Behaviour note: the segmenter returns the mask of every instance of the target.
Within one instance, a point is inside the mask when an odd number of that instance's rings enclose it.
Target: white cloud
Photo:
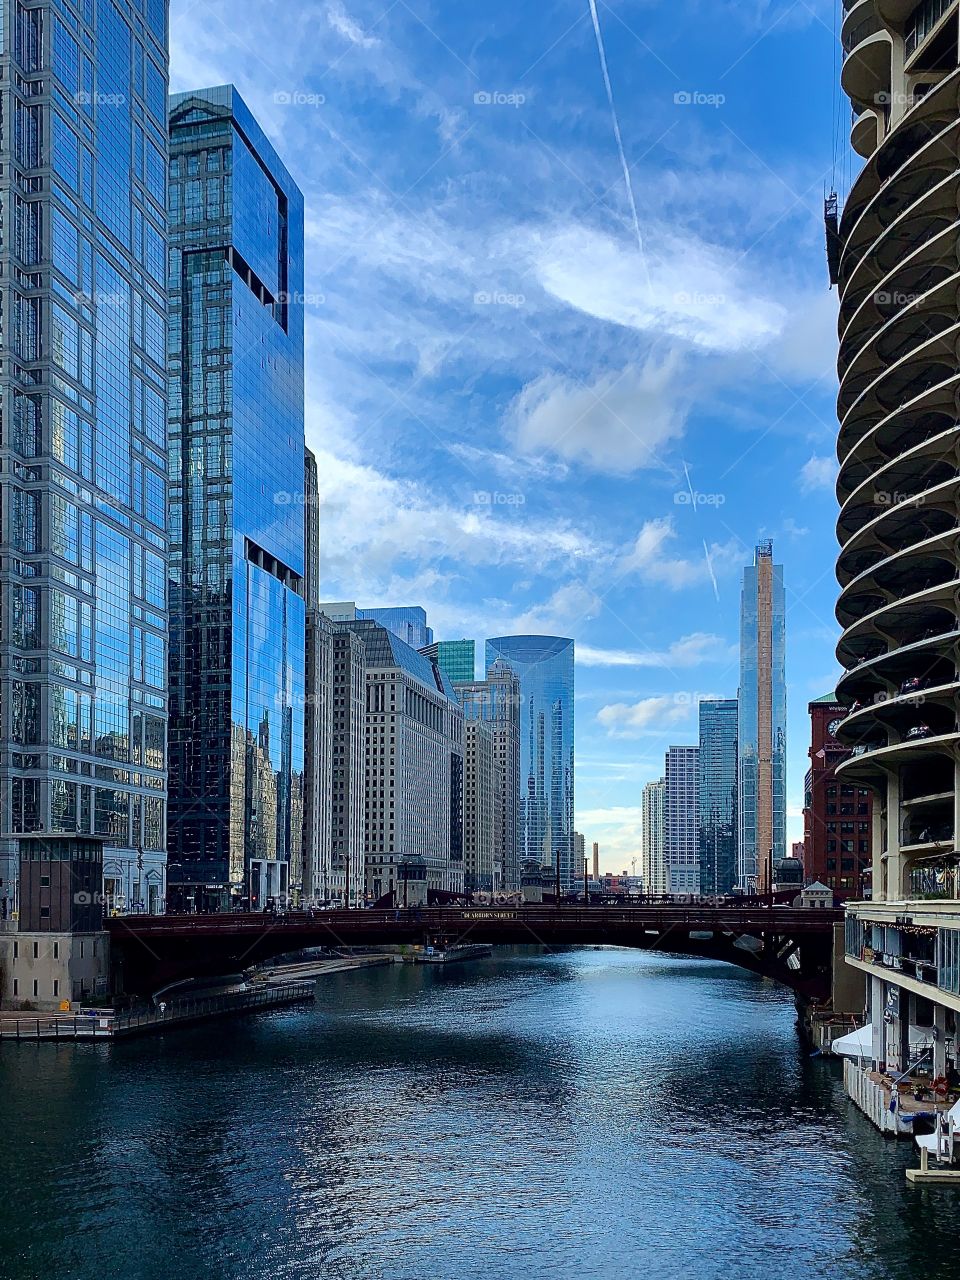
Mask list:
[[[587,667],[688,668],[711,662],[729,661],[736,653],[736,646],[731,646],[722,637],[708,633],[693,633],[674,642],[664,651],[649,650],[645,651],[594,648],[584,644],[578,644],[576,651],[576,662]]]
[[[819,490],[834,491],[838,469],[836,460],[830,456],[822,456],[814,455],[802,466],[800,474],[800,483],[802,492],[810,492]]]
[[[558,299],[590,315],[657,336],[667,336],[711,352],[735,352],[764,345],[782,333],[788,316],[785,307],[748,278],[741,264],[742,255],[705,242],[690,230],[682,235],[662,226],[645,226],[646,255],[649,280],[636,247],[578,223],[542,236],[529,249],[542,287]]]
[[[376,38],[365,34],[357,22],[347,13],[341,0],[329,0],[327,8],[327,19],[329,23],[335,30],[352,44],[365,48],[370,48],[376,46],[380,43]]]
[[[602,608],[602,600],[596,593],[582,583],[572,582],[557,589],[548,600],[522,613],[515,619],[514,626],[519,633],[537,633],[573,635],[584,622],[598,615]]]
[[[312,445],[317,456],[320,498],[323,593],[348,588],[350,595],[379,594],[401,573],[413,566],[418,574],[444,566],[446,580],[456,575],[459,566],[519,565],[532,572],[596,559],[603,551],[591,538],[568,523],[525,518],[515,507],[503,509],[466,500],[459,506],[410,481],[394,478],[373,467],[347,460]]]
[[[721,544],[714,542],[704,546],[702,560],[671,555],[667,548],[678,536],[671,517],[664,517],[645,521],[632,548],[623,556],[620,566],[623,573],[635,573],[645,581],[678,590],[705,582],[715,583],[718,577],[743,563],[745,554],[742,544],[735,538]]]
[[[582,461],[605,473],[626,474],[639,468],[663,466],[663,446],[682,435],[689,405],[680,380],[679,361],[673,356],[659,362],[651,358],[643,365],[601,375],[591,384],[576,383],[556,373],[543,374],[525,387],[513,404],[511,414],[517,448],[526,456],[551,454],[569,462]]]
[[[687,720],[691,713],[691,703],[688,698],[671,695],[662,695],[643,698],[632,704],[621,703],[609,704],[599,709],[596,720],[607,729],[609,736],[621,738],[641,736],[652,729],[663,729]]]

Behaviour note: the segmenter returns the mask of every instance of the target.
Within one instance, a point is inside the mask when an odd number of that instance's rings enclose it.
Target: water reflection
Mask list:
[[[120,1046],[5,1048],[0,1056],[0,1087],[16,1127],[0,1158],[5,1193],[0,1224],[16,1255],[2,1275],[247,1280],[263,1276],[357,1280],[630,1277],[654,1267],[659,1277],[856,1277],[860,1280],[952,1275],[952,1193],[913,1191],[904,1180],[907,1148],[884,1142],[844,1100],[836,1069],[801,1052],[790,997],[724,965],[615,951],[580,951],[548,956],[518,950],[463,969],[398,967],[325,980],[316,1006]]]

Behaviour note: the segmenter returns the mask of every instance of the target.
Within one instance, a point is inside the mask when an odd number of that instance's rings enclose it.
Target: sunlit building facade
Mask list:
[[[768,887],[770,867],[786,857],[786,689],[785,666],[785,601],[782,565],[774,564],[772,542],[764,541],[756,547],[754,564],[743,569],[740,621],[740,670],[738,726],[738,886],[748,893]]]
[[[19,859],[42,838],[46,855],[70,863],[73,847],[100,851],[108,909],[161,911],[165,900],[167,639],[166,318],[167,12],[162,0],[144,5],[118,0],[95,6],[7,3],[0,10],[0,61],[3,83],[0,189],[3,193],[2,300],[4,358],[0,370],[0,849],[0,920],[10,921],[18,907]]]
[[[520,682],[507,663],[498,661],[491,666],[485,679],[456,682],[454,688],[463,708],[466,721],[481,720],[489,726],[493,739],[494,777],[494,881],[498,889],[516,890],[520,887],[519,823],[520,773],[520,717],[521,701]]]
[[[583,873],[574,866],[574,640],[560,637],[523,635],[492,638],[486,641],[486,664],[488,679],[496,663],[505,663],[520,681],[520,796],[518,811],[520,865],[532,863],[558,871],[562,889],[572,889]]]
[[[368,618],[340,623],[363,643],[365,670],[365,863],[366,897],[377,900],[416,880],[428,892],[462,893],[464,884],[463,804],[464,784],[464,715],[454,690],[436,665],[389,630]]]
[[[642,878],[645,892],[650,895],[662,895],[668,892],[669,885],[664,852],[664,822],[665,780],[662,778],[645,784],[642,799]],[[598,868],[593,874],[597,877]]]
[[[288,896],[302,847],[304,763],[305,589],[303,362],[303,206],[300,192],[234,87],[221,87],[174,95],[170,101],[170,412],[171,558],[170,757],[172,804],[168,835],[170,900],[184,910],[221,910],[240,903],[255,909]]]
[[[699,779],[699,747],[685,746],[669,746],[665,757],[663,819],[664,864],[667,893],[680,895],[699,894],[700,886],[698,813]]]

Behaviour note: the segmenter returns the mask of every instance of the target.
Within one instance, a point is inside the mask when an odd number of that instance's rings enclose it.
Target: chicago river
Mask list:
[[[2,1146],[4,1276],[192,1280],[197,1276],[346,1280],[552,1280],[559,1275],[618,1278],[655,1268],[660,1277],[855,1277],[859,1280],[953,1274],[955,1210],[952,1195],[907,1187],[908,1146],[884,1141],[843,1096],[837,1064],[809,1056],[796,1035],[794,1005],[788,993],[728,965],[616,950],[576,950],[549,955],[516,949],[460,966],[401,966],[333,976],[319,982],[315,1004],[114,1045],[22,1045],[0,1057],[3,1095],[17,1121],[16,1141]]]

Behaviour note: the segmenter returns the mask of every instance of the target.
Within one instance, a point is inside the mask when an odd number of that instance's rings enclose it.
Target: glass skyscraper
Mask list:
[[[303,204],[300,192],[234,87],[223,86],[175,95],[170,99],[170,383],[171,587],[170,758],[172,804],[169,829],[170,897],[180,907],[212,911],[246,899],[254,909],[287,893],[303,832],[305,617],[303,282]]]
[[[729,894],[736,885],[738,873],[737,847],[738,833],[737,810],[737,752],[738,704],[736,699],[712,699],[699,702],[699,843],[700,891],[705,894]]]
[[[434,638],[433,630],[427,625],[426,614],[421,606],[398,606],[363,609],[356,609],[356,617],[373,620],[390,631],[413,648],[419,649],[433,644]]]
[[[786,856],[786,693],[785,670],[785,601],[782,566],[774,564],[772,542],[766,540],[757,545],[754,565],[744,568],[741,603],[740,672],[738,732],[739,773],[738,786],[739,853],[738,885],[746,891],[767,888],[771,851],[774,863]]]
[[[420,652],[434,661],[449,680],[454,683],[473,681],[475,674],[475,643],[470,638],[450,641],[438,641],[420,648]]]
[[[486,670],[489,678],[498,660],[506,663],[520,681],[520,746],[519,861],[532,862],[559,871],[562,888],[567,889],[579,884],[583,869],[574,866],[574,640],[566,638],[524,635],[492,638],[486,641]]]
[[[16,907],[20,855],[42,842],[47,858],[69,862],[72,848],[102,849],[107,905],[160,911],[164,902],[166,801],[167,521],[165,336],[167,11],[164,0],[88,2],[78,5],[8,2],[0,10],[0,61],[3,71],[2,167],[3,227],[0,290],[3,321],[0,570],[0,917],[8,920]]]

